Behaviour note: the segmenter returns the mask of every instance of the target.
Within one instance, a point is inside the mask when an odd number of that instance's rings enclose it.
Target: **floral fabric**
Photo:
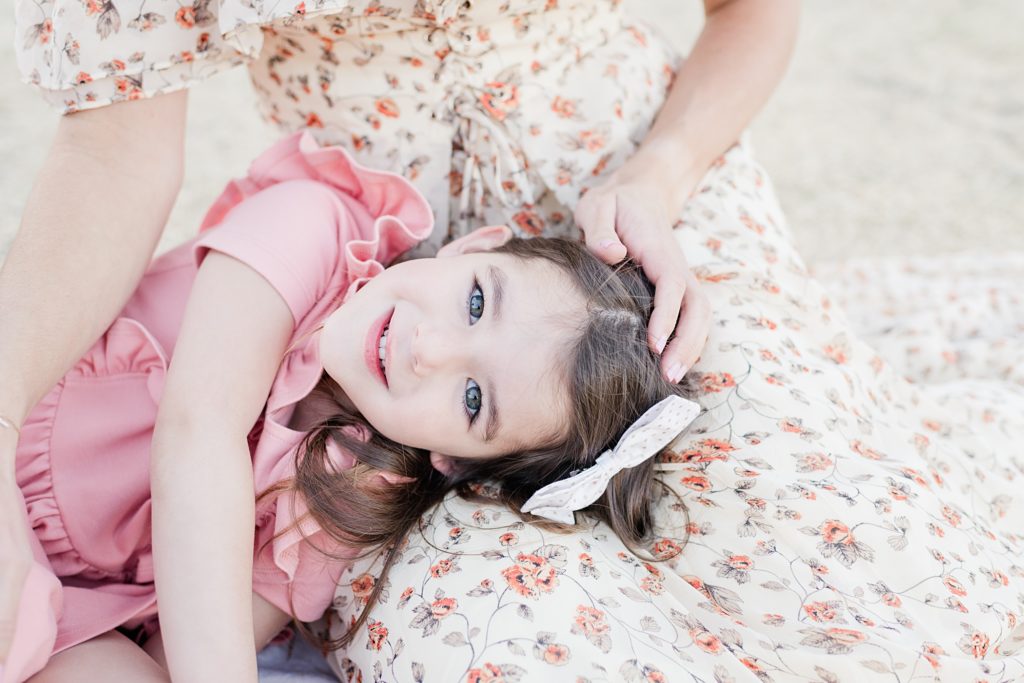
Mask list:
[[[495,680],[994,681],[1024,678],[1024,659],[1017,652],[1023,597],[1019,438],[1024,432],[1024,391],[1020,382],[1020,305],[1009,296],[1024,279],[1018,259],[992,257],[960,267],[915,265],[924,275],[867,267],[827,271],[829,291],[808,273],[791,240],[767,178],[742,145],[716,163],[681,216],[677,235],[711,300],[717,315],[708,346],[696,369],[704,413],[670,450],[661,477],[686,507],[666,496],[659,517],[663,529],[649,551],[663,561],[640,560],[602,526],[561,536],[524,524],[505,509],[450,499],[409,540],[380,604],[354,643],[331,659],[342,680]],[[228,65],[247,61],[265,115],[286,130],[308,127],[321,139],[345,145],[362,164],[405,174],[428,197],[443,239],[484,223],[508,223],[524,234],[571,234],[574,202],[633,152],[662,104],[677,61],[663,40],[608,1],[310,0],[294,4],[253,0],[139,1],[19,0],[17,8],[20,70],[67,111],[173,90]],[[340,622],[349,621],[377,579],[366,562],[356,565],[334,599]],[[879,302],[902,297],[907,307],[881,313]],[[947,284],[961,299],[948,305]],[[966,321],[958,305],[978,314]]]
[[[744,146],[737,146],[712,169],[682,216],[676,233],[714,305],[715,321],[707,349],[695,369],[705,412],[663,457],[660,476],[686,507],[666,496],[657,517],[664,528],[647,551],[660,562],[630,553],[603,525],[566,535],[541,531],[498,507],[450,499],[410,539],[368,624],[333,662],[342,679],[499,681],[566,680],[698,681],[1008,681],[1023,678],[1024,548],[1020,532],[1024,509],[1017,493],[1022,474],[1019,440],[1024,433],[1024,386],[1019,375],[1024,309],[1016,292],[1024,278],[1024,254],[822,267],[826,287],[808,273],[792,242],[768,181]],[[344,578],[335,601],[341,623],[348,623],[374,583],[375,568],[363,561]]]
[[[485,2],[391,0],[386,3],[371,0],[270,3],[263,0],[198,0],[191,5],[169,0],[87,0],[18,0],[18,62],[24,78],[36,84],[51,103],[69,112],[179,89],[233,64],[247,62],[263,115],[287,132],[309,127],[321,142],[344,145],[362,165],[404,174],[427,196],[440,227],[420,251],[433,252],[441,242],[483,224],[508,223],[522,235],[576,235],[570,212],[580,193],[629,156],[648,129],[672,79],[677,57],[651,29],[623,14],[618,2],[608,0]]]

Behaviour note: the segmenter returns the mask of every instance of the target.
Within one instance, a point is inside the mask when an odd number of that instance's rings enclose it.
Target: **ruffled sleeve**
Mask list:
[[[231,182],[211,207],[200,228],[206,232],[193,247],[198,263],[212,249],[228,254],[255,269],[283,296],[297,324],[309,313],[357,289],[361,283],[379,273],[387,263],[428,236],[434,224],[427,200],[406,180],[395,174],[370,170],[359,165],[340,147],[322,147],[306,132],[287,137],[255,160],[246,177]]]
[[[332,601],[340,574],[348,564],[342,559],[347,554],[345,550],[334,546],[311,517],[302,498],[289,491],[276,498],[257,524],[256,556],[254,562],[254,591],[279,608],[296,616],[302,621],[310,621],[320,617]],[[355,465],[355,458],[332,442],[327,441],[328,456],[339,471]],[[386,473],[379,473],[382,485],[387,481]],[[352,436],[360,437],[358,431],[351,431]],[[321,551],[326,551],[335,557],[329,557]]]
[[[176,90],[255,57],[263,44],[260,31],[228,31],[219,22],[221,9],[217,0],[196,0],[190,4],[169,0],[148,0],[143,3],[125,3],[108,0],[17,0],[15,4],[15,53],[22,80],[36,85],[49,103],[66,114],[123,101],[140,99]]]

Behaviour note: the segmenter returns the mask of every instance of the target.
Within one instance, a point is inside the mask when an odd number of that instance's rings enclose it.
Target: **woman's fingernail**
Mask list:
[[[658,355],[662,353],[667,343],[667,337],[661,337],[656,340],[655,344]]]
[[[667,376],[670,382],[677,383],[679,379],[683,373],[683,368],[682,364],[678,363],[673,363],[669,368],[667,372]]]
[[[598,246],[602,249],[606,249],[614,245],[616,241],[609,239],[600,241]]]

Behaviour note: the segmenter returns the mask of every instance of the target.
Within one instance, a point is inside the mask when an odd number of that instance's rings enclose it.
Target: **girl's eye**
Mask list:
[[[484,294],[478,282],[475,279],[468,302],[470,324],[474,324],[482,317],[484,310]]]
[[[478,384],[473,379],[468,379],[466,385],[464,395],[464,403],[467,414],[470,419],[470,425],[475,420],[480,410],[482,402],[482,392]]]

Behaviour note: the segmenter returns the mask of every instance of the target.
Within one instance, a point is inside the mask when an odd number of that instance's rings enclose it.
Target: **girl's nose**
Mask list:
[[[460,347],[452,330],[444,327],[420,323],[414,329],[411,341],[411,352],[413,371],[419,376],[451,366],[461,357]]]

